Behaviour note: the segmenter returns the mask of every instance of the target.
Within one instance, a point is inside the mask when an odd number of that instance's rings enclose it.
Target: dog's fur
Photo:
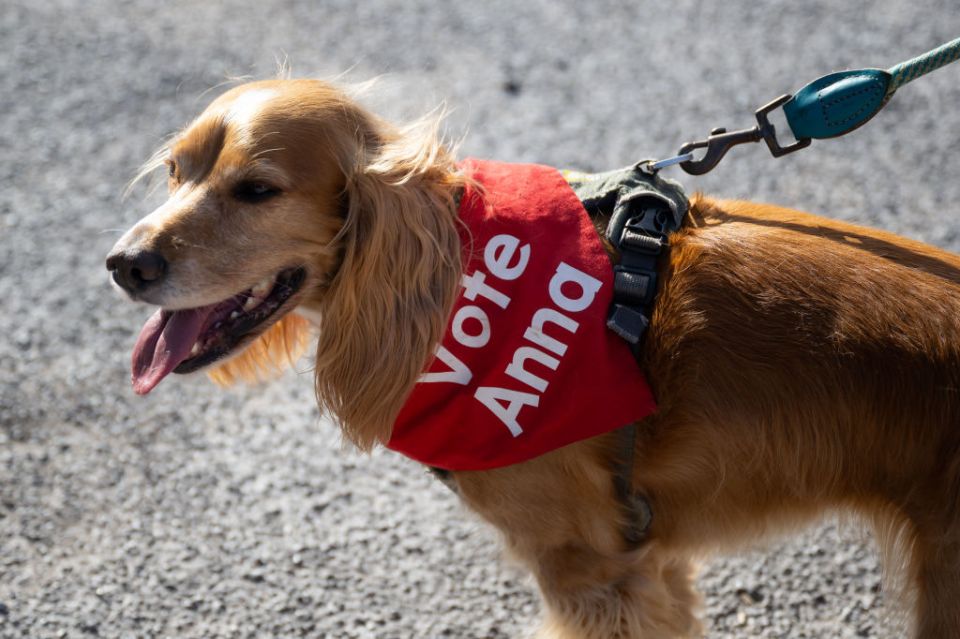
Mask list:
[[[735,548],[770,532],[784,532],[830,509],[850,510],[874,522],[886,561],[904,567],[916,638],[960,637],[960,258],[901,237],[771,206],[698,197],[662,260],[659,290],[641,362],[657,398],[660,410],[639,425],[632,486],[649,497],[655,518],[641,548],[628,547],[609,462],[619,439],[611,435],[577,443],[528,462],[494,470],[452,474],[463,502],[501,530],[511,551],[533,570],[548,608],[541,636],[558,638],[671,637],[699,635],[691,559],[716,550]],[[172,141],[165,154],[171,167],[170,200],[126,235],[123,243],[161,252],[171,264],[165,283],[143,299],[172,309],[212,303],[288,266],[307,266],[309,284],[281,311],[298,310],[319,325],[315,368],[317,397],[352,441],[365,450],[387,439],[395,416],[441,337],[461,279],[455,200],[464,183],[432,120],[399,130],[366,111],[340,90],[319,81],[279,80],[243,85],[224,94]],[[306,323],[290,312],[214,374],[224,381],[251,376],[302,344]],[[239,203],[230,194],[238,180],[267,181],[282,193],[260,204]]]

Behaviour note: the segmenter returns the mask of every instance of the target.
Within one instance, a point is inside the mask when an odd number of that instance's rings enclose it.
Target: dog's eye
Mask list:
[[[175,162],[172,160],[167,160],[166,162],[168,170],[168,176],[173,179],[176,175],[176,171],[177,167]]]
[[[257,203],[264,201],[280,194],[281,190],[264,183],[253,181],[244,181],[237,185],[234,190],[234,197],[244,202]]]

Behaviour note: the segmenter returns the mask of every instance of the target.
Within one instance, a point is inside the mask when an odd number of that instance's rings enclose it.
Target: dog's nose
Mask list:
[[[114,281],[128,292],[132,294],[141,292],[160,283],[167,271],[168,263],[162,255],[154,252],[139,250],[113,253],[107,257],[106,264],[107,269],[111,271]]]

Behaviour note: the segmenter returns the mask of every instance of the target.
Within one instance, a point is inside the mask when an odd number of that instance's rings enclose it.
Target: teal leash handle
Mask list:
[[[878,69],[861,69],[834,73],[822,77],[800,89],[782,108],[795,139],[824,139],[843,135],[863,125],[879,112],[892,94],[889,90],[891,75],[886,71]]]
[[[865,124],[883,108],[898,88],[913,80],[960,59],[960,37],[929,52],[885,70],[879,69],[859,69],[832,73],[815,80],[792,95],[785,94],[756,111],[757,127],[727,133],[726,129],[714,129],[706,140],[688,143],[682,146],[677,156],[648,165],[647,169],[654,172],[666,166],[678,164],[688,173],[699,176],[713,169],[731,147],[739,144],[764,141],[775,158],[809,146],[813,139],[825,139],[844,135]],[[770,112],[781,106],[796,141],[785,146],[778,141],[775,128],[768,118]],[[694,150],[706,149],[701,159],[694,159]]]
[[[863,69],[833,73],[818,79],[799,90],[783,107],[786,118],[795,138],[823,139],[846,134],[864,124],[880,111],[897,89],[907,83],[959,59],[960,55],[960,37],[929,52],[885,70],[875,69]]]

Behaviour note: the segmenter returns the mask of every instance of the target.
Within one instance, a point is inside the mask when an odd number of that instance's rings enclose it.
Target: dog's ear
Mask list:
[[[292,364],[303,355],[309,342],[310,328],[309,322],[302,317],[290,312],[274,324],[258,337],[238,355],[220,364],[208,372],[208,376],[220,386],[230,386],[238,381],[253,382],[263,381],[279,375],[287,366]]]
[[[363,450],[388,440],[397,413],[433,354],[433,350],[442,337],[460,279],[460,246],[453,203],[462,178],[437,136],[437,122],[396,131],[378,132],[359,154],[352,168],[346,167],[346,217],[337,239],[342,261],[322,302],[322,322],[316,359],[316,390],[319,401],[338,422],[346,436]]]

